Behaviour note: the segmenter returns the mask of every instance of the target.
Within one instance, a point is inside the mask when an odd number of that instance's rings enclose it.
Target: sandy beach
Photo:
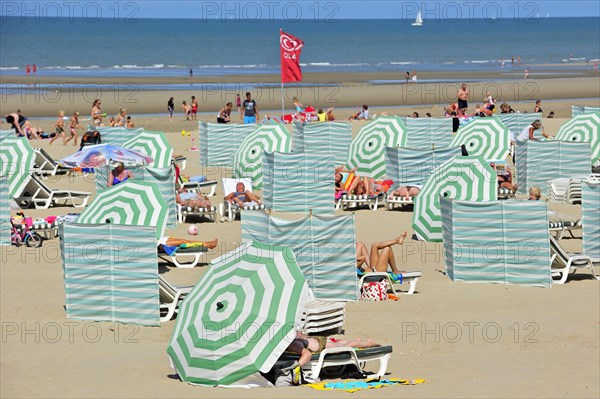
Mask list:
[[[426,384],[362,391],[351,395],[356,398],[506,397],[595,398],[600,397],[600,285],[586,272],[579,272],[565,284],[546,289],[505,285],[454,283],[446,276],[441,244],[408,241],[393,248],[403,270],[419,270],[423,273],[414,296],[404,296],[398,301],[348,303],[345,329],[347,338],[370,337],[382,344],[393,345],[394,351],[388,369],[389,377],[427,380]],[[2,334],[0,357],[0,398],[34,397],[63,398],[149,397],[346,398],[348,392],[322,392],[305,387],[249,390],[194,387],[179,381],[170,369],[166,349],[175,321],[151,327],[69,320],[65,317],[65,298],[59,239],[46,240],[40,249],[1,247],[0,291]],[[179,104],[193,95],[201,98],[199,120],[213,121],[224,101],[234,101],[236,90],[219,90],[219,83],[256,83],[253,77],[240,76],[224,78],[199,78],[193,82],[216,83],[214,92],[189,91],[83,90],[78,89],[65,93],[34,89],[26,94],[5,94],[2,102],[5,113],[20,108],[35,126],[50,131],[59,108],[70,114],[77,109],[87,118],[93,98],[101,97],[104,111],[114,115],[119,107],[127,108],[137,126],[165,132],[176,152],[188,157],[186,175],[204,174],[218,180],[231,174],[227,169],[200,167],[198,152],[189,151],[190,137],[180,135],[184,129],[197,138],[198,122],[184,120]],[[333,75],[306,76],[305,81],[320,84],[314,88],[302,87],[298,95],[303,103],[324,108],[334,106],[337,119],[346,119],[362,103],[369,104],[372,113],[442,115],[444,106],[455,99],[458,83],[419,83],[415,85],[371,85],[368,80],[402,79],[397,73],[368,76],[359,74]],[[473,106],[489,90],[499,102],[508,102],[519,112],[532,112],[535,98],[543,101],[544,116],[555,110],[556,118],[543,120],[546,131],[554,135],[571,114],[571,104],[598,106],[599,76],[586,71],[580,77],[520,78],[493,83],[487,80],[504,78],[497,73],[418,74],[421,79],[483,79],[469,84]],[[411,211],[387,211],[382,208],[375,212],[364,210],[355,212],[356,238],[368,244],[412,232]],[[221,246],[207,255],[206,262],[234,248],[241,242],[240,221],[228,223],[198,223],[200,239],[218,238]],[[172,284],[194,284],[209,267],[206,263],[193,269],[178,269],[160,264],[160,271]],[[280,88],[255,90],[261,115],[280,112]],[[48,183],[51,187],[95,191],[94,178],[80,176],[53,177]],[[37,84],[130,84],[126,79],[34,78]],[[76,147],[34,140],[31,146],[44,148],[57,160],[75,151]],[[24,210],[28,217],[49,216],[79,211],[65,206],[42,210]],[[136,78],[132,85],[190,83],[188,79]],[[555,212],[579,218],[581,206],[548,204]],[[166,114],[166,101],[175,96],[177,114],[171,123]],[[581,251],[582,239],[565,239],[561,242],[567,250]],[[28,79],[3,76],[1,82],[17,85],[35,83]],[[167,232],[170,236],[187,237],[187,223]],[[213,202],[218,204],[223,196],[220,184]],[[354,136],[365,122],[353,122]],[[261,82],[277,82],[277,77],[265,76]],[[291,112],[292,91],[285,108]]]

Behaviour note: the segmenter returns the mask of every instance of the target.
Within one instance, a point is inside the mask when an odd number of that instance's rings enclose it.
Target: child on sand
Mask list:
[[[56,135],[51,139],[49,143],[50,145],[61,135],[63,139],[63,145],[65,142],[66,138],[64,128],[65,123],[64,121],[65,111],[60,110],[58,115],[58,119],[54,125]]]

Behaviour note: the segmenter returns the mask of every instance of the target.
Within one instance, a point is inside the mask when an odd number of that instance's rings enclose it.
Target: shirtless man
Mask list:
[[[56,122],[53,127],[55,127],[55,136],[51,139],[49,143],[50,145],[60,136],[62,136],[63,140],[63,145],[66,139],[64,128],[65,124],[64,119],[65,113],[66,112],[61,110],[59,113],[58,118]]]

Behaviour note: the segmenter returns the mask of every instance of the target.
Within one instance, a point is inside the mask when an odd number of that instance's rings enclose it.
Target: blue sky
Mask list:
[[[600,17],[600,0],[461,0],[429,0],[411,1],[383,0],[257,0],[241,1],[221,0],[207,1],[175,0],[171,1],[161,0],[144,1],[106,0],[1,0],[0,5],[0,16],[23,16],[48,18],[65,17],[81,17],[94,18],[98,17],[126,19],[131,18],[263,19],[311,19],[378,18],[409,19],[413,18],[417,10],[421,9],[424,19],[495,18],[507,18],[518,19],[550,16],[555,17],[593,16]]]

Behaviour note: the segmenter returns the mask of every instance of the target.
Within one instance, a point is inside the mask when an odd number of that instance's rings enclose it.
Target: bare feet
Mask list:
[[[403,234],[396,238],[396,242],[398,245],[402,245],[407,235],[407,234],[406,230]]]
[[[218,244],[218,239],[214,239],[214,240],[203,242],[204,246],[210,249],[211,249],[215,248]]]

